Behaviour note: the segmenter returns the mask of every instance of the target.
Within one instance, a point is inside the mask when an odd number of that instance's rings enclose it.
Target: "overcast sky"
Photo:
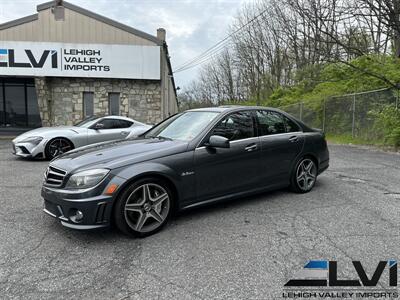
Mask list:
[[[167,41],[172,63],[174,69],[183,63],[201,53],[227,35],[229,26],[243,3],[250,0],[89,0],[69,0],[69,2],[151,34],[156,35],[156,28],[163,27],[167,32]],[[0,7],[0,23],[36,13],[36,5],[48,1],[42,0],[1,0]],[[197,67],[175,75],[176,85],[182,87],[196,77]]]

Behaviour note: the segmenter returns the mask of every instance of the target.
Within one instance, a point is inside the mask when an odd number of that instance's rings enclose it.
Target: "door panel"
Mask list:
[[[249,190],[257,187],[259,183],[259,168],[260,150],[259,139],[256,137],[254,138],[230,142],[230,148],[220,148],[216,149],[205,147],[200,147],[195,150],[194,158],[198,201],[201,201],[246,190]]]
[[[259,182],[259,170],[260,149],[259,138],[255,136],[254,114],[249,111],[242,111],[233,113],[223,118],[208,135],[206,141],[212,135],[217,135],[222,136],[230,140],[230,148],[219,148],[201,147],[196,149],[194,155],[196,182],[198,201],[203,201],[208,199],[248,190],[255,188]]]
[[[266,184],[266,185],[289,181],[289,177],[291,169],[292,163],[301,151],[304,143],[304,138],[300,132],[299,133],[289,134],[287,133],[260,137],[261,149],[261,157],[260,164],[262,169],[261,178]]]
[[[91,128],[88,132],[88,141],[91,145],[91,143],[96,143],[106,141],[122,139],[126,137],[129,132],[128,128],[121,128],[121,124],[119,120],[109,119],[103,119],[96,123],[104,124],[102,129],[97,129]]]
[[[0,126],[5,126],[6,124],[6,115],[5,102],[3,92],[3,86],[1,82],[0,87]]]
[[[13,84],[9,83],[11,84],[6,84],[4,89],[5,93],[4,97],[6,104],[6,122],[13,127],[27,127],[26,105],[24,85],[23,83],[19,84]]]
[[[4,78],[0,80],[0,126],[22,127],[35,128],[41,126],[41,117],[40,119],[38,104],[33,79],[29,78]]]
[[[285,116],[277,112],[265,110],[257,111],[257,122],[258,132],[260,136],[261,152],[261,158],[260,163],[263,171],[261,174],[262,180],[267,184],[274,184],[284,182],[289,182],[289,180],[292,164],[301,151],[304,143],[304,139],[303,134],[298,126],[292,121]]]
[[[89,143],[96,143],[105,141],[109,141],[113,140],[122,139],[124,138],[124,136],[121,132],[123,131],[120,129],[99,129],[97,130],[93,129],[89,129],[89,135],[88,137]]]

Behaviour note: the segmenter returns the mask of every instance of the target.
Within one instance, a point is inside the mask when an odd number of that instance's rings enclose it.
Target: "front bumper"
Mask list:
[[[94,188],[82,191],[71,192],[70,190],[52,188],[47,186],[42,186],[41,194],[44,199],[44,207],[43,211],[47,214],[59,220],[63,226],[75,229],[86,230],[107,227],[109,227],[112,213],[112,208],[116,192],[112,195],[105,195],[103,192],[109,185],[115,183],[120,187],[123,183],[122,179],[116,176],[111,179],[102,180],[104,181]],[[83,218],[77,222],[75,218],[77,211],[79,211],[83,214]]]
[[[84,199],[84,201],[80,200],[74,201],[75,200],[65,198],[58,194],[52,194],[52,192],[46,189],[42,189],[42,195],[44,198],[44,207],[43,211],[49,215],[59,220],[63,226],[69,227],[75,229],[94,229],[108,226],[111,213],[111,196],[101,196]],[[81,211],[83,214],[83,218],[79,223],[72,221],[73,217],[76,213],[76,211]]]
[[[18,142],[13,141],[12,143],[13,153],[14,155],[26,158],[42,158],[46,157],[44,151],[47,140],[43,139],[39,144],[35,145],[30,143]]]

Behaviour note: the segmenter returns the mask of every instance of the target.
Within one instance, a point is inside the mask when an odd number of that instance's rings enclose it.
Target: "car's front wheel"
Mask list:
[[[317,179],[317,166],[315,162],[312,158],[308,157],[304,157],[298,161],[292,173],[291,181],[290,186],[293,191],[299,193],[305,193],[311,191],[315,184]]]
[[[48,142],[45,148],[45,152],[46,158],[50,160],[60,155],[73,149],[74,147],[73,145],[68,139],[60,137],[58,137],[53,139]]]
[[[156,233],[165,225],[171,214],[172,208],[172,194],[168,186],[164,181],[157,178],[144,178],[132,184],[122,192],[115,204],[113,217],[116,225],[123,233],[139,237],[144,237]]]

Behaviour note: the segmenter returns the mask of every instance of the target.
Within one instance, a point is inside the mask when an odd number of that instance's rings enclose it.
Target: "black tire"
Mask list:
[[[74,146],[71,141],[65,138],[59,137],[55,138],[54,138],[47,142],[46,146],[45,147],[45,155],[46,159],[51,160],[61,154],[72,150],[74,149]],[[56,154],[52,148],[52,144],[55,143],[59,144],[57,143],[61,142],[64,148],[63,148],[62,152],[57,153]]]
[[[298,160],[293,169],[291,173],[290,184],[290,188],[293,192],[300,193],[306,193],[311,191],[315,185],[317,178],[318,172],[316,163],[314,159],[310,157],[306,156]]]
[[[161,230],[168,221],[172,214],[174,208],[173,203],[174,202],[173,195],[169,186],[166,182],[159,178],[147,177],[148,178],[143,178],[129,185],[118,197],[114,205],[113,214],[113,222],[120,231],[127,235],[137,237],[145,237],[153,234]],[[166,194],[167,198],[155,206],[156,198],[161,198]],[[144,189],[146,189],[150,196],[146,198],[144,195]],[[139,226],[141,218],[146,218],[141,227]],[[158,220],[153,217],[158,214],[157,218],[162,217]],[[141,209],[141,213],[137,211]],[[148,205],[152,206],[150,209]]]

